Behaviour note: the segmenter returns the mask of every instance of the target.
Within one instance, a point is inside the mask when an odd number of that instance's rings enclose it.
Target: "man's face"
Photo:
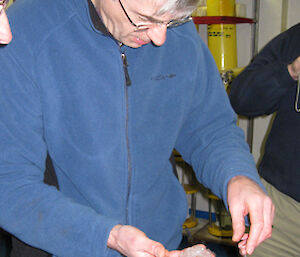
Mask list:
[[[166,39],[166,35],[167,25],[165,24],[173,18],[171,15],[166,14],[159,17],[155,16],[155,14],[161,7],[164,2],[157,4],[158,1],[150,0],[105,0],[101,2],[99,10],[104,23],[114,38],[126,45],[135,48],[141,47],[143,45],[152,42],[158,46],[162,45]],[[138,25],[146,25],[141,27]]]
[[[9,24],[7,16],[4,10],[2,10],[0,16],[0,44],[8,44],[11,40],[12,39],[12,35]]]

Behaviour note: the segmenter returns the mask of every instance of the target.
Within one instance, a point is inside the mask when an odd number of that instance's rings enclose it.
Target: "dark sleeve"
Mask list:
[[[52,255],[40,249],[36,248],[33,247],[21,241],[15,237],[12,237],[12,249],[10,255],[10,257],[51,257]]]
[[[300,24],[297,25],[276,37],[267,44],[263,49],[241,73],[232,82],[229,96],[233,109],[239,114],[247,116],[255,116],[274,113],[278,108],[283,95],[285,95],[288,89],[296,85],[296,83],[291,77],[287,69],[287,65],[293,62],[300,54]]]

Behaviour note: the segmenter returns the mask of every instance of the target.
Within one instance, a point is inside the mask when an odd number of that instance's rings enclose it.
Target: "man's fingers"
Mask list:
[[[147,238],[146,238],[140,250],[142,252],[144,252],[149,254],[149,256],[160,257],[164,257],[168,256],[168,252],[162,244],[160,243]]]
[[[135,227],[127,225],[116,225],[111,231],[108,240],[107,245],[111,248],[116,250],[126,256],[137,257],[168,257],[168,252],[162,244],[147,237],[145,233]],[[178,257],[175,254],[174,257]]]
[[[257,207],[252,210],[250,210],[250,218],[251,222],[250,231],[249,237],[247,241],[247,252],[248,254],[252,254],[255,248],[256,247],[262,242],[271,236],[272,232],[272,227],[274,215],[274,206],[271,200],[268,196],[264,201],[264,205],[263,203],[264,208],[259,208]]]
[[[249,237],[247,241],[247,252],[248,254],[252,254],[255,248],[258,244],[258,241],[263,231],[264,225],[264,217],[263,210],[260,208],[255,208],[251,210],[250,211],[250,221],[251,223]]]
[[[239,251],[242,256],[245,255],[246,255],[246,249],[247,239],[241,239],[243,240],[239,242],[238,245]]]
[[[245,223],[244,219],[243,214],[240,210],[230,209],[231,217],[232,217],[232,221],[233,235],[232,240],[236,242],[240,241],[245,232]]]
[[[229,181],[228,186],[228,204],[232,218],[233,233],[234,232],[232,240],[237,242],[242,240],[245,230],[245,225],[244,216],[249,214],[251,224],[249,237],[246,241],[246,250],[248,254],[252,254],[255,248],[263,241],[271,236],[271,232],[274,215],[274,206],[271,200],[257,184],[250,179],[240,176],[236,176]],[[244,243],[240,244],[243,253],[244,251]]]
[[[275,208],[271,201],[270,203],[267,203],[266,206],[267,208],[264,209],[264,226],[263,231],[260,235],[259,239],[258,240],[258,245],[265,240],[271,237],[272,233],[272,229],[273,221],[275,213]]]

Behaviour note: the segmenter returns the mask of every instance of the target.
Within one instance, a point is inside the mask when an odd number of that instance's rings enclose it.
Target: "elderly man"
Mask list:
[[[227,202],[232,216],[234,232],[233,240],[238,241],[245,238],[244,216],[250,214],[251,227],[250,234],[242,253],[252,253],[255,247],[271,235],[274,210],[271,200],[265,193],[256,171],[254,162],[241,131],[236,125],[236,116],[231,107],[213,60],[207,48],[199,37],[189,15],[197,4],[197,0],[51,0],[28,0],[16,2],[8,11],[14,38],[12,43],[0,51],[0,60],[6,67],[0,71],[0,226],[28,244],[60,257],[147,256],[179,256],[180,252],[176,250],[181,240],[181,231],[187,209],[185,193],[173,173],[169,157],[175,147],[186,161],[194,167],[198,180]],[[43,173],[47,151],[51,157],[58,179],[60,190],[43,183]]]

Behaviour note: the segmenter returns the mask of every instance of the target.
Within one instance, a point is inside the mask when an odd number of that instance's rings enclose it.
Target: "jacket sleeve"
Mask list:
[[[243,133],[236,123],[236,116],[230,105],[228,97],[226,93],[218,71],[211,55],[204,45],[197,64],[198,65],[195,89],[187,117],[176,144],[176,148],[181,154],[184,160],[192,165],[198,179],[205,187],[209,188],[219,197],[223,199],[225,204],[227,204],[227,185],[230,179],[238,175],[244,175],[257,182],[263,188],[260,182],[253,158],[250,152]]]
[[[296,82],[290,77],[287,67],[295,59],[300,55],[299,38],[300,31],[299,26],[291,29],[281,34],[270,41],[245,69],[232,82],[230,90],[230,99],[233,109],[239,114],[247,116],[255,116],[274,113],[273,112],[277,111],[283,96],[290,88],[295,86]]]
[[[0,70],[0,178],[0,226],[26,243],[49,252],[56,256],[67,257],[107,256],[109,251],[106,244],[109,233],[113,226],[121,222],[99,214],[90,208],[72,200],[52,186],[47,185],[43,183],[46,154],[46,144],[44,138],[42,107],[40,99],[39,88],[16,60],[15,56],[11,55],[3,48],[0,52],[0,62],[5,63],[6,68]]]

